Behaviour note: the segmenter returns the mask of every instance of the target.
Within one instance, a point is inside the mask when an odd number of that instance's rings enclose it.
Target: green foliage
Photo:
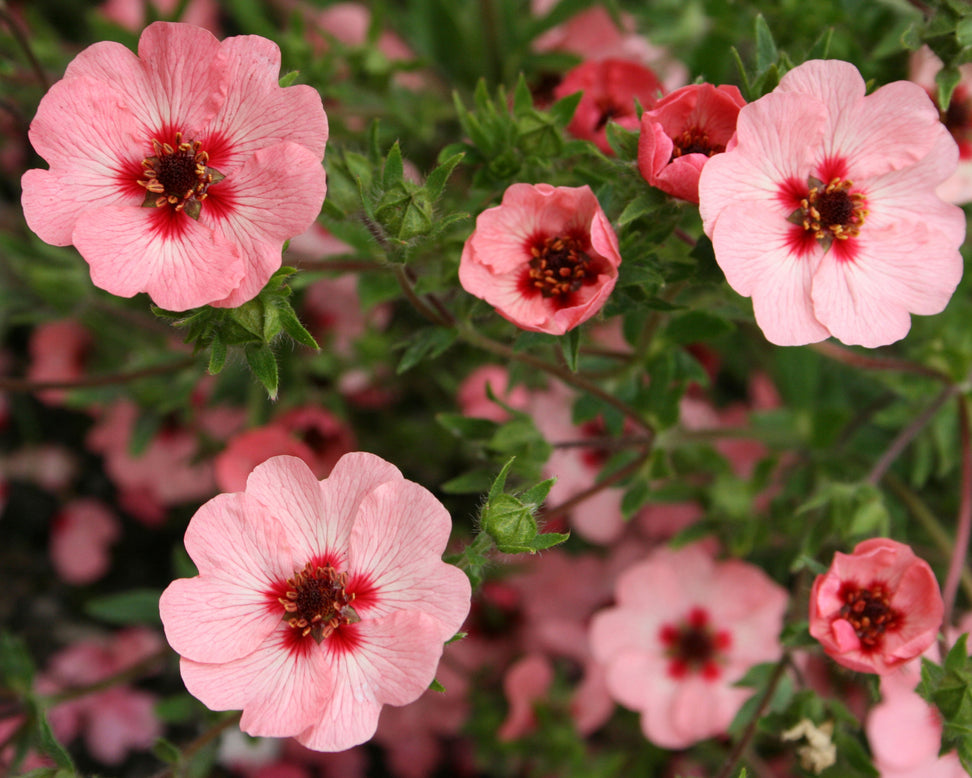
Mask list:
[[[966,772],[972,773],[972,661],[967,646],[968,634],[963,634],[952,646],[942,665],[938,665],[923,657],[922,662],[921,682],[916,690],[928,702],[938,709],[943,719],[942,754],[955,749]]]
[[[549,479],[517,493],[504,492],[506,480],[515,460],[511,458],[504,466],[492,484],[485,503],[481,510],[479,523],[483,533],[488,534],[502,553],[535,553],[566,541],[570,534],[558,533],[539,533],[536,514],[556,479]]]

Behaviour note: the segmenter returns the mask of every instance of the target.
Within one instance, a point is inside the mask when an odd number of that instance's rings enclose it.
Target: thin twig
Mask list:
[[[171,655],[171,649],[166,646],[128,667],[99,681],[84,686],[72,687],[50,695],[48,699],[51,704],[56,704],[90,695],[136,679],[146,674],[167,657]]]
[[[22,50],[25,54],[41,85],[46,93],[50,88],[50,83],[44,70],[33,51],[28,38],[14,15],[9,11],[5,2],[0,2],[0,18],[6,25]]]
[[[576,494],[558,505],[544,509],[543,514],[547,519],[564,514],[591,497],[633,475],[640,469],[649,456],[650,451],[647,447],[635,460],[619,470],[588,488]]]
[[[822,355],[834,360],[853,367],[869,370],[879,370],[898,371],[927,376],[947,383],[951,383],[951,378],[945,373],[936,369],[921,364],[895,358],[870,356],[855,352],[831,342],[822,342],[810,345],[812,349]]]
[[[178,361],[127,372],[80,377],[75,379],[65,380],[33,381],[28,379],[0,376],[0,390],[12,392],[22,392],[27,393],[53,389],[72,389],[97,387],[130,382],[148,377],[169,374],[197,364],[196,358],[188,358]]]
[[[951,559],[943,592],[943,596],[945,607],[943,624],[950,625],[960,579],[964,570],[972,528],[972,436],[967,401],[962,395],[958,399],[959,407],[959,431],[961,451],[961,465],[960,502],[956,525],[956,530]]]

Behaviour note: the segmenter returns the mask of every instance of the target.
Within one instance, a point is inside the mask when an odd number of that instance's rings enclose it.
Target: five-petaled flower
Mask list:
[[[717,561],[698,544],[676,550],[661,548],[620,575],[616,586],[617,604],[595,615],[590,626],[593,657],[605,665],[608,690],[618,702],[641,713],[641,726],[646,737],[660,747],[682,749],[700,740],[725,733],[731,721],[751,691],[733,685],[755,664],[777,660],[782,650],[778,639],[787,602],[787,592],[758,568],[739,560]]]
[[[643,177],[651,185],[673,196],[698,204],[698,183],[701,170],[713,155],[723,152],[735,131],[737,116],[745,101],[737,87],[729,85],[716,86],[704,83],[685,86],[661,98],[653,107],[642,114],[638,148],[638,166]]]
[[[902,339],[910,329],[910,313],[933,314],[944,310],[962,274],[963,262],[958,250],[964,239],[965,219],[961,209],[943,202],[934,191],[957,167],[957,148],[926,93],[913,82],[893,82],[866,96],[864,79],[849,62],[813,60],[788,71],[773,92],[740,109],[734,141],[705,165],[698,184],[703,225],[731,288],[752,299],[756,321],[771,342],[781,345],[799,345],[822,340],[832,335],[845,343],[876,347]]]
[[[182,656],[181,673],[188,690],[213,710],[242,709],[241,729],[257,736],[292,736],[311,749],[338,752],[371,738],[383,704],[404,705],[417,699],[431,683],[445,642],[455,634],[470,610],[470,582],[460,570],[440,560],[452,527],[448,512],[425,488],[404,479],[395,467],[372,454],[354,453],[341,457],[328,478],[319,482],[302,460],[287,456],[273,457],[254,469],[243,492],[219,495],[202,506],[190,522],[185,538],[186,548],[200,571],[196,578],[174,580],[162,595],[160,609],[168,642]]]
[[[81,52],[42,100],[30,129],[30,142],[51,168],[29,170],[22,179],[24,212],[28,225],[46,242],[60,246],[74,244],[89,265],[93,284],[124,298],[144,291],[162,308],[181,310],[208,304],[231,308],[253,298],[280,266],[283,242],[307,229],[318,215],[327,189],[322,162],[327,136],[327,122],[319,94],[310,86],[279,87],[280,51],[274,43],[258,36],[237,36],[220,42],[203,28],[162,22],[147,26],[139,41],[139,57],[116,42],[98,42]]]
[[[464,245],[459,268],[459,280],[465,290],[493,305],[500,314],[523,329],[560,335],[590,318],[604,305],[615,284],[621,259],[616,236],[590,187],[554,187],[548,184],[514,184],[507,189],[500,205],[486,210],[478,216],[475,230]]]
[[[827,654],[841,665],[861,672],[887,674],[924,652],[935,640],[942,622],[944,607],[937,580],[928,563],[916,556],[908,545],[890,539],[876,538],[860,542],[850,555],[837,552],[828,572],[815,578],[810,597],[810,634],[819,641]]]

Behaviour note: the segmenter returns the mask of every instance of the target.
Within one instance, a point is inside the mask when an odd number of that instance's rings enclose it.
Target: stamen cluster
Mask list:
[[[711,157],[715,154],[724,152],[726,147],[722,144],[713,143],[706,131],[699,127],[692,127],[672,138],[673,146],[671,157],[672,160],[688,154],[699,153]]]
[[[859,192],[849,192],[853,186],[853,181],[834,178],[826,185],[812,178],[807,196],[800,201],[799,218],[804,230],[812,234],[815,239],[829,243],[832,239],[845,240],[858,236],[868,212],[864,195]]]
[[[308,562],[303,569],[287,581],[290,588],[278,600],[284,607],[284,618],[293,629],[300,631],[301,637],[312,636],[318,644],[333,634],[340,626],[361,621],[351,604],[355,598],[354,592],[347,592],[348,572],[338,572],[331,564],[317,565]]]
[[[546,238],[541,244],[532,246],[528,273],[531,286],[537,289],[545,297],[564,296],[577,291],[586,283],[590,283],[597,278],[591,267],[591,257],[583,251],[581,242],[571,236],[553,236]]]
[[[886,631],[898,628],[903,614],[890,606],[891,594],[884,584],[876,583],[868,588],[862,588],[852,585],[846,585],[843,595],[846,604],[840,609],[840,616],[848,621],[853,627],[865,651],[879,648]]]
[[[201,151],[201,141],[183,141],[181,132],[176,132],[175,146],[153,139],[152,143],[155,154],[142,160],[143,178],[137,182],[147,190],[146,200],[142,205],[159,207],[172,206],[176,212],[183,211],[192,218],[198,218],[202,202],[207,196],[208,187],[224,178],[222,174],[207,165],[209,158],[207,151]]]

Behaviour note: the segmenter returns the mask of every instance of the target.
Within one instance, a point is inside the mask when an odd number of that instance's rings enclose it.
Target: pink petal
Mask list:
[[[229,90],[217,114],[207,125],[207,136],[219,147],[212,150],[212,165],[223,172],[238,166],[252,153],[285,142],[298,144],[308,150],[318,163],[323,159],[328,133],[327,120],[319,93],[310,86],[302,85],[282,88],[277,84],[280,65],[280,50],[273,41],[257,36],[239,36],[226,39],[220,46],[220,56],[225,58],[226,80],[235,87]]]
[[[155,303],[165,309],[180,311],[207,304],[225,297],[239,284],[244,268],[238,249],[225,238],[186,215],[165,209],[142,208],[137,206],[108,206],[88,213],[78,222],[73,235],[73,242],[90,266],[92,280],[96,286],[119,296],[130,297],[139,292],[147,292]]]
[[[240,727],[250,735],[280,737],[296,735],[320,720],[326,707],[325,701],[335,688],[336,675],[328,665],[326,652],[318,646],[311,646],[307,651],[292,651],[287,640],[288,627],[282,626],[253,653],[235,660],[217,664],[201,663],[183,658],[180,665],[183,680],[188,691],[212,710],[243,709]]]
[[[200,223],[210,227],[236,246],[244,262],[244,275],[238,288],[217,304],[221,307],[236,307],[256,296],[273,273],[280,268],[282,248],[284,241],[305,231],[320,213],[326,191],[325,174],[318,157],[303,147],[292,143],[284,143],[260,150],[248,158],[242,167],[212,188],[200,214]]]

